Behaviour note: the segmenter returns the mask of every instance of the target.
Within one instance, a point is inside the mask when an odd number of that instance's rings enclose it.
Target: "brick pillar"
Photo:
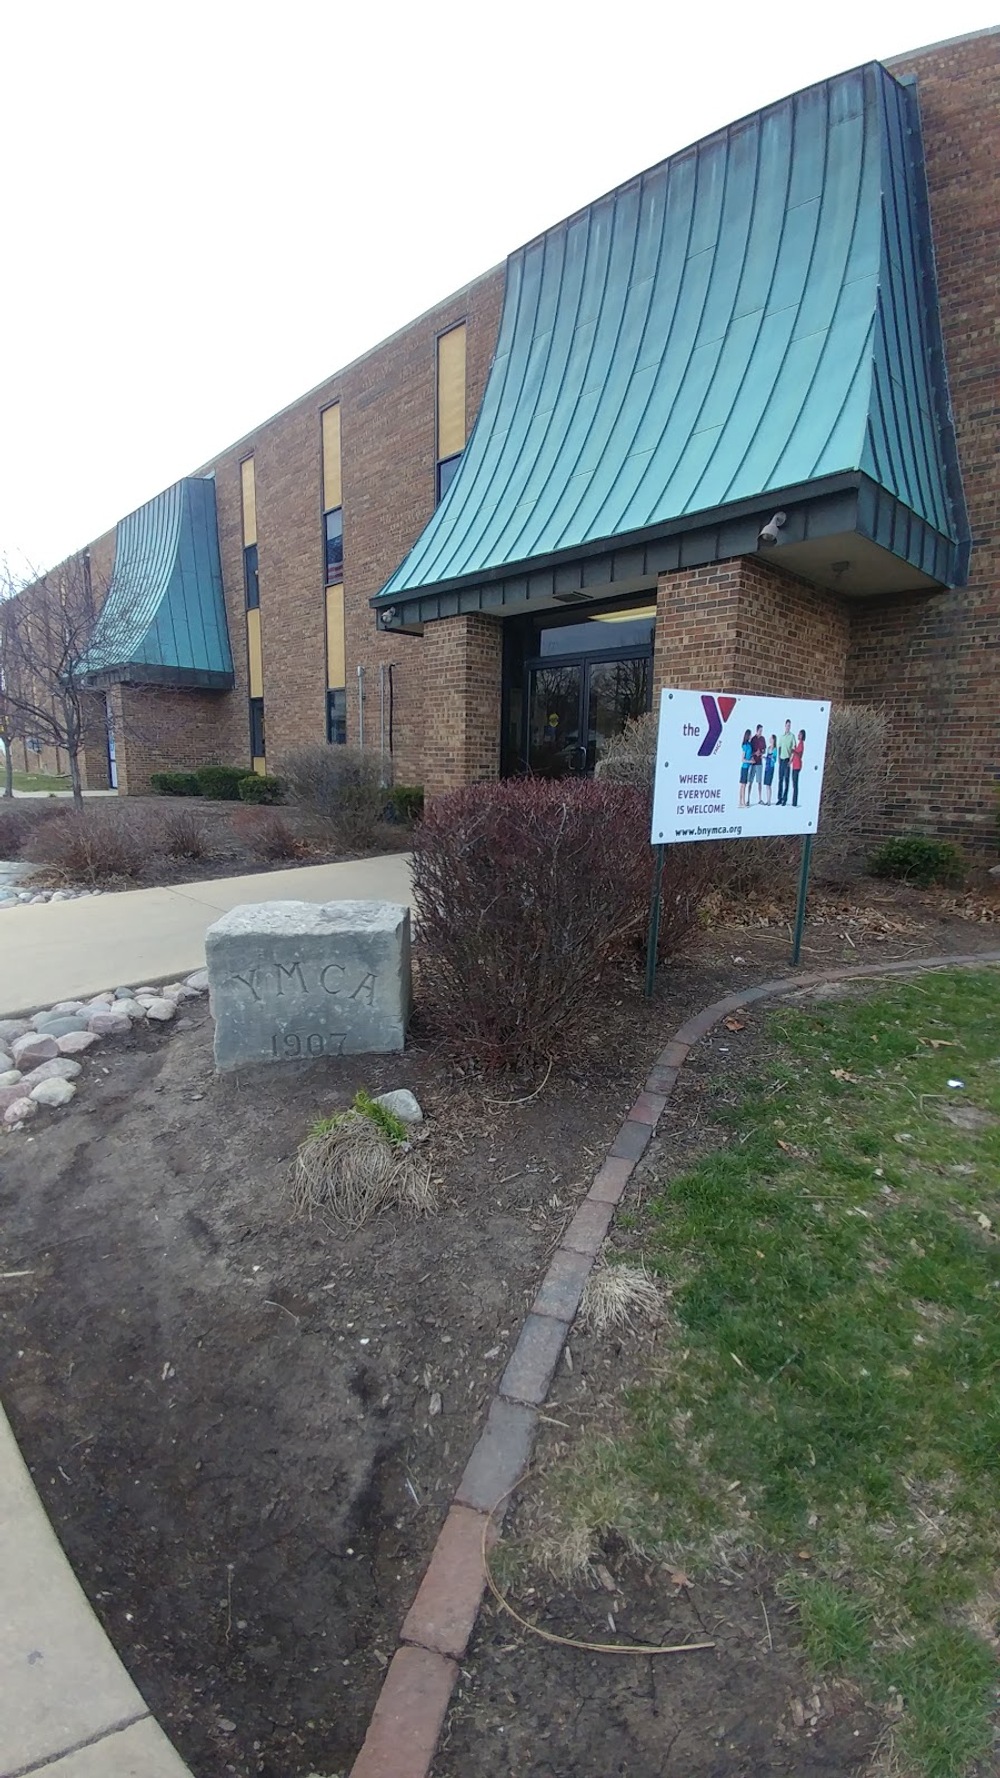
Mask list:
[[[501,728],[502,625],[499,619],[478,612],[429,622],[424,633],[422,671],[424,691],[425,724],[423,784],[427,799],[468,784],[499,777]]]
[[[847,601],[755,557],[741,557],[661,576],[658,583],[654,663],[654,692],[667,685],[816,698],[843,699],[850,628]]]

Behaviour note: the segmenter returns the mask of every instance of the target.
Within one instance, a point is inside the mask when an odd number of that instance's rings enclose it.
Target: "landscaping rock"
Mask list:
[[[13,1057],[5,1051],[0,1050],[0,1072],[8,1070],[13,1067]]]
[[[342,901],[319,905],[295,900],[240,906],[223,915],[206,934],[208,970],[215,1021],[215,1062],[220,1070],[251,1063],[402,1050],[411,1002],[409,909],[400,905],[374,901]]]
[[[12,1053],[14,1064],[23,1071],[31,1068],[58,1055],[58,1046],[56,1038],[45,1033],[32,1032],[15,1040],[12,1047]]]
[[[20,1071],[11,1067],[0,1072],[0,1089],[15,1086],[22,1081],[23,1077]]]
[[[5,1113],[10,1106],[25,1096],[23,1081],[11,1086],[0,1088],[0,1113]]]
[[[78,1000],[71,1000],[57,1002],[51,1009],[51,1014],[62,1016],[79,1014],[83,1008],[83,1003]]]
[[[29,1098],[23,1097],[13,1101],[3,1113],[4,1124],[9,1127],[14,1127],[27,1121],[37,1114],[38,1106]]]
[[[116,1000],[112,1009],[112,1013],[124,1012],[133,1022],[140,1022],[147,1017],[147,1005],[130,998],[122,998]]]
[[[85,1032],[88,1028],[88,1019],[86,1014],[58,1016],[51,1014],[36,1019],[36,1030],[41,1034],[46,1034],[58,1038],[74,1032]]]
[[[180,1002],[190,1000],[198,997],[197,992],[183,983],[172,983],[167,985],[160,990],[162,996]]]
[[[52,1108],[62,1107],[70,1103],[76,1094],[76,1087],[68,1080],[57,1078],[44,1080],[32,1088],[30,1097],[37,1104]]]
[[[162,1022],[168,1021],[176,1015],[176,1005],[174,1001],[164,998],[156,998],[146,1003],[146,1016],[152,1020]]]
[[[423,1121],[423,1113],[417,1098],[407,1089],[396,1089],[376,1096],[374,1102],[404,1122],[415,1124]]]
[[[98,1035],[89,1029],[83,1032],[71,1032],[57,1040],[60,1054],[71,1056],[83,1053],[99,1041]]]
[[[194,972],[185,979],[185,986],[200,994],[208,991],[209,984],[208,973],[206,968]]]
[[[21,1019],[5,1019],[0,1021],[0,1040],[3,1044],[5,1049],[18,1038],[31,1033],[33,1028],[27,1020]]]
[[[51,1060],[41,1064],[24,1077],[23,1085],[26,1091],[30,1091],[34,1086],[47,1079],[62,1079],[71,1080],[77,1078],[83,1070],[80,1063],[63,1056],[59,1056]]]
[[[104,1010],[96,1010],[91,1015],[88,1025],[88,1031],[92,1034],[100,1036],[125,1035],[131,1030],[131,1022],[127,1014],[116,1011]]]

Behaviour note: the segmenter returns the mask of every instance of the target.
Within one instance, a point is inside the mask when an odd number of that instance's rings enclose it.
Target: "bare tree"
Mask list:
[[[88,723],[88,699],[94,696],[87,683],[86,657],[95,633],[103,599],[93,585],[88,557],[76,556],[46,574],[19,583],[5,568],[0,579],[0,705],[3,725],[0,734],[41,739],[67,752],[74,804],[82,805],[81,755]],[[9,743],[7,779],[13,778]]]

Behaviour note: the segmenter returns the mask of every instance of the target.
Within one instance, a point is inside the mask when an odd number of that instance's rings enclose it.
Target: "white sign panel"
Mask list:
[[[815,833],[817,829],[830,710],[830,703],[795,698],[665,689],[661,694],[651,839],[653,844]]]

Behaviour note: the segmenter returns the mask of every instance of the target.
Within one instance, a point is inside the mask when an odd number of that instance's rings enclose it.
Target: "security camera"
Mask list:
[[[779,540],[778,532],[786,524],[786,514],[782,510],[775,513],[765,526],[760,531],[758,537],[758,548],[768,548],[776,546]]]
[[[396,608],[391,606],[384,609],[381,615],[382,624],[384,628],[388,628],[394,620],[396,615]]]

